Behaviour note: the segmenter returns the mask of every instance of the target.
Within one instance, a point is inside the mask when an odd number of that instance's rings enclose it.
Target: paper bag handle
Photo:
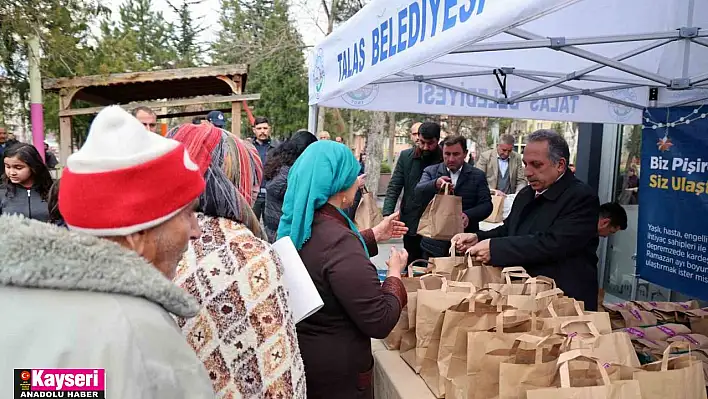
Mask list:
[[[594,337],[598,337],[601,335],[598,329],[594,323],[590,320],[570,320],[572,321],[567,321],[561,324],[560,329],[561,333],[568,334],[565,332],[565,328],[573,324],[585,324],[588,328],[590,330],[590,334]],[[558,316],[553,316],[556,317]]]
[[[447,286],[447,278],[442,275],[434,273],[430,273],[420,277],[420,284],[422,289],[427,290],[424,280],[431,277],[435,277],[440,278],[443,285],[443,286]]]
[[[524,267],[518,266],[513,266],[511,267],[507,267],[503,268],[501,273],[503,274],[510,273],[523,273],[527,274],[527,272]]]
[[[574,310],[576,311],[577,315],[578,316],[582,316],[585,314],[580,305],[578,301],[574,299],[571,300],[573,300]],[[553,306],[553,302],[552,302],[548,305],[547,309],[550,315],[554,318],[558,317],[558,316]],[[539,299],[537,294],[537,299]]]
[[[669,344],[663,353],[661,364],[661,372],[668,371],[668,364],[670,359],[671,349],[688,349],[690,361],[692,364],[694,359],[690,356],[691,352],[691,347],[689,343],[684,341],[677,341]]]
[[[423,264],[430,265],[431,261],[430,263],[428,260],[423,259],[419,259],[411,262],[407,267],[408,273],[408,277],[412,278],[413,276],[414,278],[413,271],[413,270],[416,266],[413,265],[419,264]],[[429,269],[427,266],[424,273],[428,273]]]
[[[509,309],[511,310],[506,310],[499,313],[496,317],[496,334],[504,334],[504,317],[507,316],[524,315],[525,317],[529,313],[521,310],[515,309]],[[535,314],[531,313],[532,325],[532,330],[535,330],[536,326],[536,318]]]
[[[550,290],[539,293],[535,296],[535,300],[538,300],[553,296],[560,296],[564,294],[564,293],[561,289],[557,288]]]
[[[554,280],[543,277],[532,277],[523,282],[522,295],[526,295],[535,296],[538,294],[538,286],[542,284],[546,284],[550,286],[552,290],[557,288]],[[530,286],[531,288],[528,292],[527,290]]]
[[[478,290],[470,296],[471,300],[470,301],[469,312],[475,312],[475,305],[480,295],[487,292],[492,293],[492,292],[497,294],[497,299],[496,297],[498,311],[501,312],[504,304],[501,304],[502,294],[498,291],[491,288],[485,288]],[[493,304],[495,300],[493,297],[491,304]]]
[[[360,190],[362,193],[363,194],[368,194],[369,192],[370,191],[366,188],[365,184],[364,186],[361,186]]]
[[[604,385],[610,385],[611,383],[610,379],[604,366],[598,359],[593,356],[591,351],[585,350],[575,350],[567,352],[561,354],[558,360],[560,366],[561,388],[571,388],[569,367],[568,363],[573,360],[583,360],[595,364],[599,369]]]
[[[528,343],[534,346],[535,356],[535,364],[539,364],[543,363],[543,348],[549,346],[561,345],[562,343],[557,335],[551,334],[544,336],[539,336],[531,334],[523,334],[515,339],[511,352],[516,355],[520,342]],[[555,340],[555,343],[551,340]]]
[[[445,194],[443,195],[450,195],[450,188],[451,184],[447,182],[444,182],[441,187],[441,191]]]

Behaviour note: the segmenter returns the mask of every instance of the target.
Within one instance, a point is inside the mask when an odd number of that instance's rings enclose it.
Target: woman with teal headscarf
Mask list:
[[[407,259],[407,252],[393,248],[388,263],[388,276],[381,285],[376,269],[369,258],[379,252],[376,243],[404,235],[407,229],[398,219],[398,213],[391,215],[374,228],[360,232],[343,211],[352,204],[361,181],[357,178],[360,166],[350,149],[343,144],[332,141],[318,141],[307,148],[290,169],[283,207],[283,216],[278,227],[278,238],[290,236],[324,302],[323,308],[297,325],[298,339],[305,367],[308,399],[328,398],[347,399],[372,398],[371,373],[373,362],[371,351],[371,338],[385,339],[397,322],[402,308],[406,305],[407,295],[400,278]]]

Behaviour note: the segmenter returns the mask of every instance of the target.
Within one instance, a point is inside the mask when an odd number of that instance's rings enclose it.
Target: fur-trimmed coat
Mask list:
[[[109,241],[69,231],[55,226],[15,216],[0,216],[0,298],[0,391],[10,392],[13,382],[12,368],[104,368],[106,372],[107,399],[173,399],[214,398],[212,386],[203,366],[183,337],[170,313],[184,317],[194,316],[198,310],[197,302],[137,254]]]

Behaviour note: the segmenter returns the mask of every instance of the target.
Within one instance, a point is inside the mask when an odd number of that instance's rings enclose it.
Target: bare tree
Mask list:
[[[376,197],[378,189],[378,182],[380,178],[381,164],[383,157],[383,142],[385,138],[384,130],[385,126],[386,114],[383,112],[373,112],[368,131],[366,149],[367,156],[365,165],[366,177],[366,188]]]
[[[387,160],[389,165],[393,167],[394,159],[394,150],[396,134],[396,112],[388,112],[388,120],[389,142],[388,155]]]

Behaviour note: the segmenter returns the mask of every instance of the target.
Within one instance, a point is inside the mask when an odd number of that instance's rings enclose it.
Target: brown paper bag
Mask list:
[[[461,399],[467,399],[470,386],[474,381],[475,376],[468,376],[468,332],[482,333],[478,338],[483,341],[485,335],[493,341],[496,335],[495,328],[499,329],[498,323],[501,323],[501,332],[506,333],[523,333],[535,330],[535,322],[530,312],[520,312],[503,306],[504,311],[501,313],[497,312],[498,307],[491,305],[469,302],[474,307],[473,311],[477,314],[489,314],[489,317],[494,316],[494,320],[491,322],[492,326],[484,331],[477,331],[477,328],[482,328],[491,323],[487,317],[479,321],[474,328],[468,327],[462,327],[455,330],[454,344],[451,352],[451,356],[447,370],[445,389],[446,398]],[[477,294],[484,294],[485,289]],[[447,338],[444,344],[449,345]],[[475,357],[473,361],[479,358]]]
[[[548,309],[549,305],[554,304],[559,301],[566,301],[562,290],[557,288],[540,292],[534,296],[528,295],[507,295],[507,304],[518,309],[538,313]]]
[[[559,357],[562,341],[561,337],[554,334],[542,337],[531,334],[524,334],[518,338],[509,352],[510,356],[508,360],[500,364],[499,373],[499,399],[525,399],[527,390],[551,387],[554,379],[557,361]]]
[[[558,362],[557,377],[555,382],[559,382],[560,388],[544,388],[527,391],[527,399],[643,399],[638,381],[612,381],[603,364],[598,360],[591,357],[587,352],[580,350],[574,350],[560,355]],[[587,375],[592,371],[582,368],[575,369],[572,373],[569,362],[583,361],[592,363],[595,369],[601,376],[601,385],[590,385],[595,378]]]
[[[648,364],[642,367],[642,371],[634,372],[634,380],[638,381],[643,399],[706,399],[705,379],[701,362],[689,354],[670,358],[670,353],[673,348],[686,348],[682,343],[673,343],[665,350],[661,361]]]
[[[564,334],[568,337],[563,350],[570,350],[581,349],[590,351],[592,356],[604,363],[613,364],[637,368],[641,366],[630,337],[626,332],[620,331],[602,335],[592,321],[576,321],[564,322],[560,328],[560,333]],[[574,323],[583,325],[587,328],[588,333],[576,332],[579,330],[573,328]]]
[[[436,194],[433,199],[426,207],[420,220],[417,233],[422,236],[438,240],[450,241],[455,235],[463,232],[462,211],[462,198],[451,194],[449,184],[443,185],[443,194]]]
[[[483,221],[490,223],[500,223],[503,221],[504,201],[504,196],[499,196],[493,195],[491,196],[493,208],[492,213]]]
[[[379,224],[383,219],[381,211],[376,204],[376,200],[373,195],[364,187],[362,187],[361,199],[355,213],[354,222],[359,230],[364,230],[372,228]]]
[[[455,246],[451,244],[450,249],[449,257],[433,257],[429,258],[430,266],[431,271],[438,274],[446,275],[452,281],[459,281],[465,269],[467,268],[465,256],[455,256]]]
[[[407,312],[409,327],[402,335],[399,350],[401,358],[414,369],[417,367],[415,346],[416,348],[416,334],[415,330],[416,326],[417,300],[418,291],[423,290],[438,290],[442,287],[445,277],[433,274],[427,274],[419,278],[420,289],[415,292],[409,292],[408,297]]]
[[[552,306],[546,307],[551,316],[550,318],[542,318],[543,328],[552,330],[557,333],[561,333],[561,327],[565,326],[566,329],[565,334],[580,333],[591,333],[590,327],[591,325],[599,331],[599,334],[610,334],[612,330],[608,312],[588,312],[580,311],[579,305],[576,309],[576,315],[568,316],[558,316]]]
[[[541,292],[552,290],[557,288],[556,284],[554,280],[546,277],[532,277],[526,273],[525,268],[516,266],[518,267],[507,267],[502,269],[501,273],[504,283],[488,283],[487,287],[498,291],[504,295],[523,295],[534,296]],[[512,277],[519,280],[512,281]]]
[[[419,290],[417,298],[416,323],[416,332],[415,365],[411,365],[417,373],[420,373],[422,364],[428,348],[431,344],[435,345],[439,345],[439,335],[441,331],[444,312],[446,309],[458,303],[475,292],[475,288],[470,284],[443,280],[443,284],[440,290]]]
[[[671,323],[662,325],[647,327],[642,329],[645,337],[651,340],[660,341],[665,341],[675,336],[680,335],[687,334],[691,334],[692,330],[682,324]]]
[[[382,341],[388,350],[397,350],[401,349],[401,342],[403,338],[411,329],[411,324],[409,318],[408,306],[410,305],[411,297],[412,294],[417,294],[417,290],[422,288],[420,277],[413,277],[415,272],[423,272],[428,270],[425,268],[416,267],[413,265],[421,262],[419,261],[413,261],[407,268],[408,273],[406,277],[402,277],[401,280],[406,290],[409,300],[409,304],[407,305],[402,310],[399,320],[387,337]],[[415,307],[415,300],[413,300],[413,307]],[[412,324],[414,329],[414,321]]]
[[[528,333],[540,336],[548,336],[550,331],[536,331],[536,324],[533,319],[530,327],[533,331],[511,333],[505,330],[504,317],[516,317],[528,315],[528,311],[510,310],[497,315],[497,324],[495,331],[477,332],[467,332],[467,378],[466,382],[469,398],[480,399],[496,398],[499,393],[499,376],[500,364],[508,360],[511,355],[503,353],[503,350],[509,351],[513,348],[516,341],[521,335]]]
[[[681,334],[667,339],[666,341],[670,343],[675,342],[683,342],[689,345],[692,350],[699,349],[708,349],[708,337],[700,334]]]
[[[505,282],[501,274],[502,268],[483,264],[483,263],[476,261],[470,256],[466,256],[467,267],[463,270],[456,280],[463,282],[467,282],[472,284],[479,289],[485,288],[490,284],[499,284]]]

